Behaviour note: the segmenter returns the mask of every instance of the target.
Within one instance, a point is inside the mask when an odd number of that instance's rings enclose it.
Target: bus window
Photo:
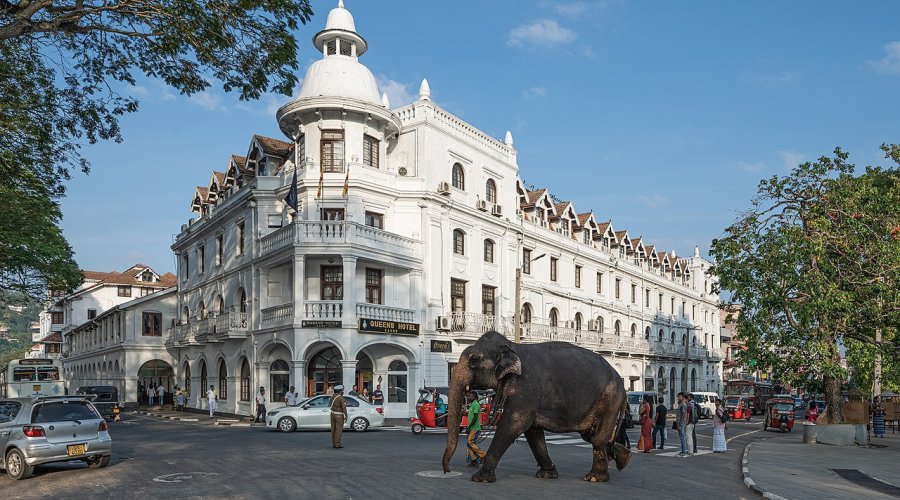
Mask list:
[[[38,367],[38,381],[54,381],[59,380],[59,369],[56,367]]]
[[[36,375],[34,367],[13,367],[13,382],[36,381]]]

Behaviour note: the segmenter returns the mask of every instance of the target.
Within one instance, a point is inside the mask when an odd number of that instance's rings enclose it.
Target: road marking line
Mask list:
[[[578,439],[566,439],[560,440],[546,441],[550,444],[561,445],[565,444],[584,443],[584,440],[580,438],[576,438]]]
[[[764,429],[759,429],[757,430],[748,432],[731,437],[727,439],[726,438],[726,443],[729,442],[734,439],[741,437],[758,432],[760,432]]]

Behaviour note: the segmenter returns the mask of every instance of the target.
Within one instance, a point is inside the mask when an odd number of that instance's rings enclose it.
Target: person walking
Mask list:
[[[690,418],[689,411],[689,407],[686,401],[685,395],[683,392],[679,392],[677,396],[678,405],[677,410],[675,426],[679,434],[681,452],[676,456],[683,457],[690,456],[688,442],[689,438],[687,426]]]
[[[653,447],[656,447],[656,437],[658,433],[660,436],[660,443],[658,449],[663,450],[665,446],[666,432],[666,421],[668,408],[663,403],[661,398],[659,404],[656,408],[655,424],[652,433],[652,443]]]
[[[384,402],[384,396],[380,384],[378,384],[372,394],[372,403],[377,406],[383,406]]]
[[[265,401],[266,403],[265,391],[265,387],[260,387],[259,392],[256,396],[256,414],[255,418],[254,423],[265,423],[266,412]]]
[[[293,406],[297,404],[296,396],[295,387],[291,385],[289,391],[285,394],[284,399],[284,403],[288,406]]]
[[[721,400],[717,398],[715,402],[716,409],[713,418],[713,443],[712,448],[714,453],[725,453],[727,450],[727,443],[725,435],[727,417],[724,416],[726,415]]]
[[[208,400],[208,404],[210,419],[214,418],[214,414],[217,408],[217,396],[214,389],[214,385],[210,385],[208,390],[206,396]]]
[[[334,388],[334,394],[331,400],[330,408],[331,412],[330,418],[332,442],[333,448],[343,448],[342,443],[342,435],[344,423],[348,417],[348,412],[346,402],[343,395],[343,385],[336,385]]]
[[[690,411],[689,430],[691,442],[689,449],[693,455],[697,453],[696,424],[699,423],[701,409],[693,394],[689,393],[687,396]]]
[[[151,382],[147,389],[148,405],[150,406],[154,406],[155,399],[156,393],[156,389],[155,384]]]
[[[876,438],[884,438],[885,430],[885,421],[886,411],[883,403],[881,400],[880,396],[876,396],[873,400],[871,414],[872,412],[873,432]]]
[[[639,440],[639,449],[642,449],[646,453],[650,453],[653,448],[651,441],[651,434],[653,426],[651,399],[650,395],[645,395],[643,399],[639,414],[639,421],[641,425],[641,436]]]
[[[477,442],[481,429],[481,405],[474,391],[469,394],[472,401],[469,406],[468,410],[467,427],[467,437],[466,460],[469,466],[476,466],[481,464],[485,456],[485,452],[479,448]]]
[[[161,406],[165,406],[165,400],[166,390],[164,385],[160,384],[157,388],[157,394],[159,403],[157,403]]]
[[[183,390],[178,390],[176,394],[176,402],[177,408],[179,412],[183,412],[185,407],[186,399],[185,394]]]

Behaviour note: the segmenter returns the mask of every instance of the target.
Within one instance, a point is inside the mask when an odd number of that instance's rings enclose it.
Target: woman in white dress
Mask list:
[[[715,453],[725,453],[727,450],[727,444],[725,436],[726,424],[724,414],[725,416],[725,410],[722,405],[721,400],[717,398],[715,403],[716,407],[715,413],[713,419],[713,444],[712,448]]]

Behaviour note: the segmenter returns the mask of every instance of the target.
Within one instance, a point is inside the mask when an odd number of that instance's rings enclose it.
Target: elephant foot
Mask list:
[[[612,451],[611,453],[616,464],[617,469],[621,471],[627,466],[630,460],[632,455],[631,451],[624,446],[619,443],[615,443],[612,447]]]
[[[543,479],[554,479],[558,478],[558,473],[554,465],[550,469],[541,468],[536,472],[535,477]]]
[[[494,471],[486,471],[483,467],[471,476],[471,481],[475,482],[492,483],[496,481],[496,477]]]
[[[598,471],[593,469],[584,476],[584,481],[595,482],[605,482],[609,481],[610,475],[606,472]]]

